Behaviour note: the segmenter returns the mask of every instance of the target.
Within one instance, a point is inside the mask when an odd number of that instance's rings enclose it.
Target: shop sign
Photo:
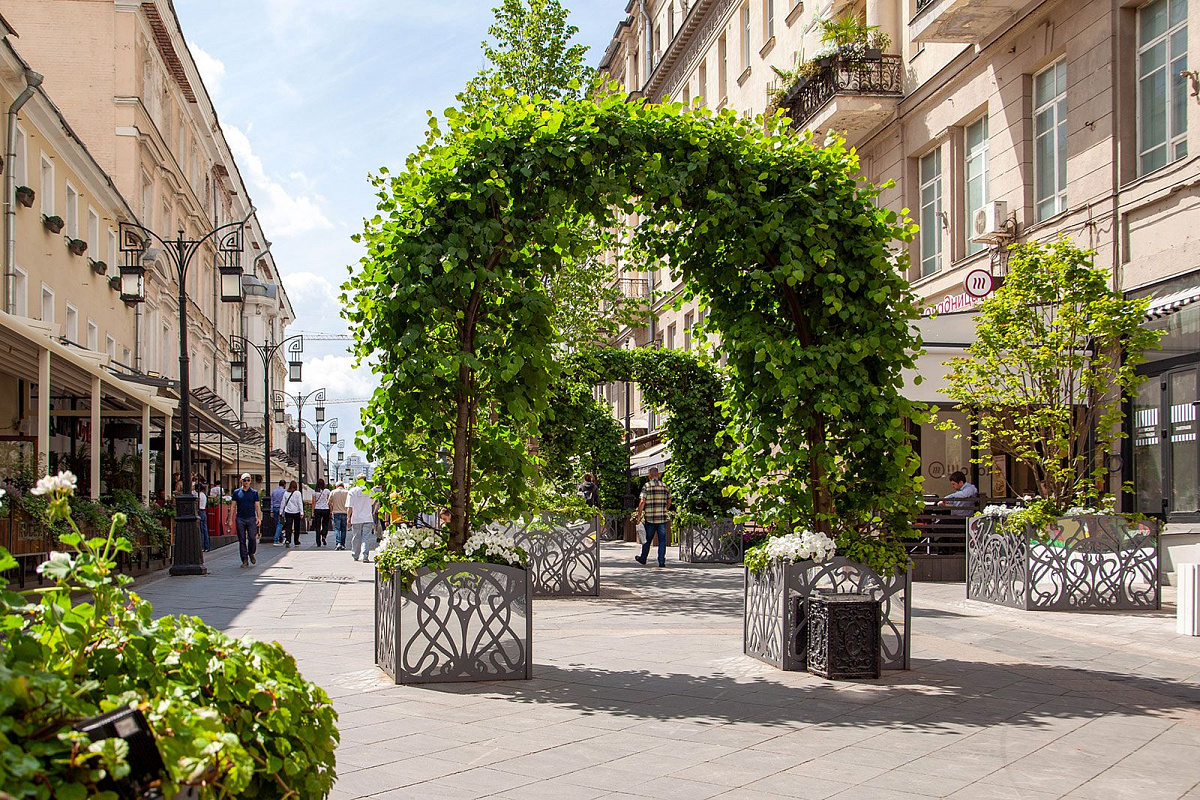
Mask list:
[[[942,300],[933,305],[926,306],[923,312],[923,316],[930,316],[951,313],[970,309],[992,294],[998,286],[999,282],[989,271],[978,269],[969,273],[964,280],[963,287],[964,291],[954,295],[946,294]]]

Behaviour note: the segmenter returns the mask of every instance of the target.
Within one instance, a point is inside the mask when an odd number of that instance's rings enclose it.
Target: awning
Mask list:
[[[650,469],[655,467],[662,470],[670,460],[670,453],[668,444],[664,442],[650,447],[645,450],[633,455],[631,459],[631,473],[635,476],[646,476]]]
[[[1145,320],[1150,321],[1166,317],[1187,306],[1200,301],[1200,286],[1195,286],[1190,288],[1152,299],[1145,315]]]
[[[975,339],[975,325],[978,314],[974,311],[922,317],[914,321],[914,328],[921,336],[925,352],[918,356],[915,370],[904,370],[905,387],[903,393],[907,399],[924,402],[952,402],[943,390],[948,386],[947,375],[950,368],[944,364],[952,358],[965,355],[966,349]],[[916,376],[921,376],[921,384],[916,383]]]

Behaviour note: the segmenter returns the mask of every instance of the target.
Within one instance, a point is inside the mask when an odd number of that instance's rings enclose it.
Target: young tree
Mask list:
[[[1107,459],[1121,437],[1121,400],[1135,392],[1144,379],[1135,372],[1148,349],[1155,346],[1160,333],[1141,327],[1149,299],[1127,300],[1109,286],[1109,273],[1093,264],[1091,251],[1082,250],[1064,238],[1051,244],[1033,243],[1013,246],[1004,285],[982,305],[976,328],[976,338],[965,357],[952,359],[947,391],[967,416],[985,459],[1006,454],[1032,471],[1040,494],[1061,510],[1097,500],[1107,473]]]

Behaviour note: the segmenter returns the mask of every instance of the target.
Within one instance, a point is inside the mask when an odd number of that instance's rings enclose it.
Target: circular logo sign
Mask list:
[[[966,277],[963,284],[965,292],[970,295],[977,298],[981,298],[986,296],[992,292],[994,288],[994,279],[989,271],[981,269],[977,269],[970,272]]]

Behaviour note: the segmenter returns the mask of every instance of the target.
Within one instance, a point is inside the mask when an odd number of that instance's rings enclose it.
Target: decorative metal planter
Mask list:
[[[397,574],[386,580],[376,572],[375,613],[375,663],[399,684],[530,679],[532,662],[532,585],[529,571],[520,568],[475,562],[453,564],[443,570],[420,569],[407,590],[402,592]]]
[[[758,574],[745,570],[744,653],[784,670],[806,670],[811,596],[818,593],[852,593],[869,594],[881,602],[880,633],[882,668],[886,670],[905,670],[910,668],[911,571],[884,579],[867,566],[839,556],[821,562],[806,561],[793,564],[774,564]]]
[[[868,678],[879,678],[881,674],[881,622],[880,601],[869,595],[845,593],[841,594],[820,594],[812,596],[808,608],[807,666],[808,672],[833,680]]]
[[[700,526],[689,526],[681,528],[679,534],[679,560],[683,562],[737,564],[742,562],[744,554],[743,539],[744,525],[736,524],[730,519],[722,519]]]
[[[625,537],[625,532],[628,516],[624,514],[619,515],[609,512],[604,512],[603,517],[603,523],[600,533],[600,539],[603,541],[624,541]]]
[[[590,520],[567,520],[544,515],[536,526],[529,521],[496,525],[494,529],[513,538],[517,545],[527,552],[534,596],[560,597],[579,596],[598,596],[600,584],[600,556],[598,539],[603,519],[598,515]]]
[[[1043,538],[1032,531],[999,524],[1001,518],[979,515],[967,521],[967,598],[1025,610],[1064,611],[1097,610],[1158,610],[1161,605],[1159,569],[1159,533],[1157,523],[1152,520],[1131,525],[1121,516],[1085,516],[1060,518]]]

